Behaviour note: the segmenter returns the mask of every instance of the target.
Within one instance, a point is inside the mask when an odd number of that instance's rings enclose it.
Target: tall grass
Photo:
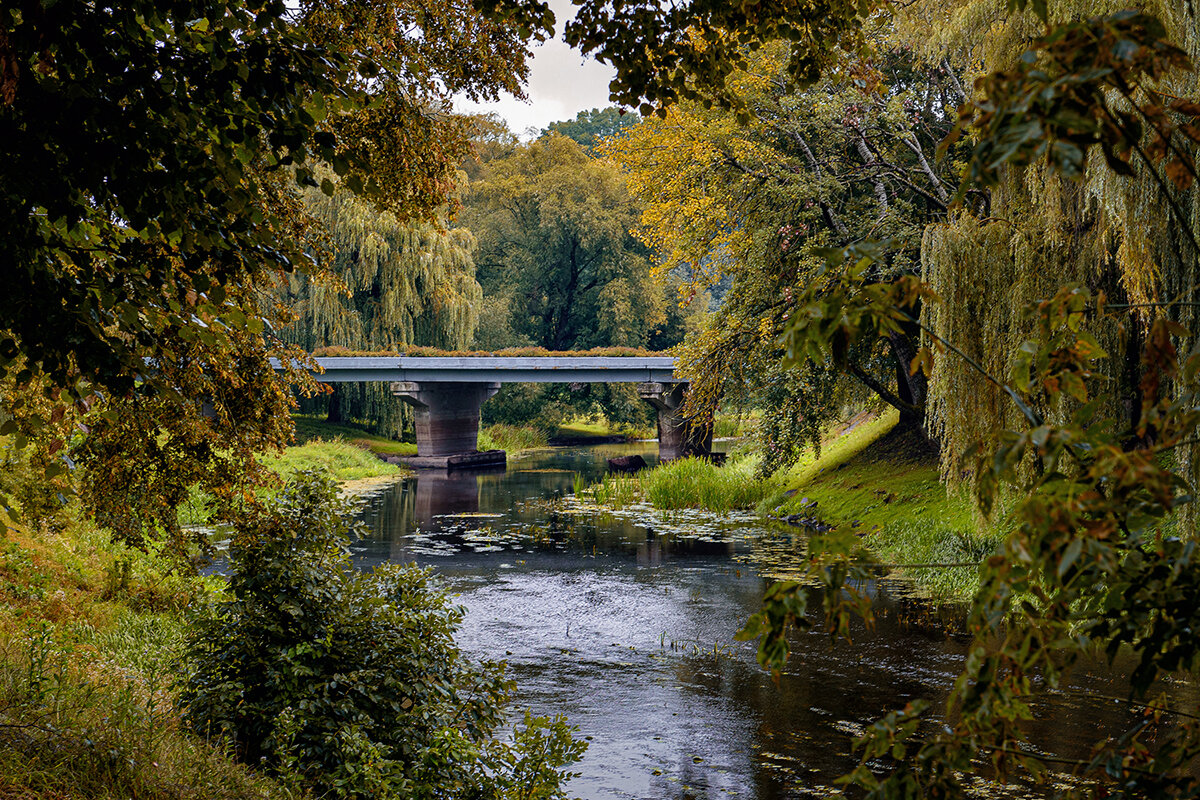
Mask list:
[[[277,785],[233,762],[225,752],[179,730],[166,674],[155,666],[145,671],[119,664],[104,647],[63,640],[53,626],[45,624],[4,640],[0,654],[0,797],[100,798],[197,799],[235,800],[284,796]],[[130,652],[137,648],[155,649],[155,644],[135,636],[136,642],[120,644]]]
[[[668,462],[642,474],[640,478],[646,497],[655,507],[665,509],[700,508],[717,511],[754,508],[774,487],[770,479],[756,479],[757,458],[747,457],[719,466],[705,459],[689,458]]]
[[[638,476],[607,474],[603,476],[600,482],[589,485],[576,473],[574,484],[574,492],[576,496],[610,508],[623,508],[643,500],[644,494],[640,480]]]
[[[668,510],[688,508],[699,508],[718,512],[752,508],[775,488],[772,480],[756,478],[757,457],[747,457],[719,466],[705,459],[689,458],[667,462],[633,476],[605,475],[600,482],[587,486],[577,477],[575,484],[576,495],[601,505],[618,508],[645,500],[657,508]]]
[[[535,427],[510,425],[499,423],[482,428],[479,433],[477,448],[482,451],[498,449],[511,453],[540,448],[548,446],[548,437],[545,431]]]
[[[714,428],[713,433],[714,437],[726,439],[731,438],[740,438],[751,434],[755,431],[760,420],[760,416],[756,411],[747,414],[731,413],[717,413],[714,418]]]

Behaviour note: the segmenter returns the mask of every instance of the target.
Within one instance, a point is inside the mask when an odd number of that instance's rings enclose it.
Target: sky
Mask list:
[[[611,68],[581,54],[564,43],[561,38],[564,23],[575,15],[570,0],[548,0],[556,18],[556,37],[532,48],[532,57],[527,88],[528,102],[519,101],[508,94],[494,103],[475,103],[462,98],[455,99],[455,109],[467,113],[496,112],[507,121],[511,130],[520,135],[533,128],[539,131],[552,122],[573,119],[581,111],[613,105],[609,99],[608,84],[614,72]]]

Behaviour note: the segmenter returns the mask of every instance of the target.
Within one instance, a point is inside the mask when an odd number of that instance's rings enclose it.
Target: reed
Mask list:
[[[545,431],[539,428],[530,426],[520,426],[498,423],[481,429],[478,438],[478,447],[479,451],[498,449],[511,454],[526,450],[542,448],[548,446],[548,437]]]
[[[755,457],[747,457],[719,466],[705,459],[689,458],[669,462],[641,474],[640,479],[646,498],[657,508],[668,509],[701,508],[717,512],[753,508],[775,487],[769,479],[760,479],[755,476],[757,461]]]
[[[644,500],[644,492],[638,476],[626,476],[607,473],[598,483],[588,484],[577,473],[574,480],[574,492],[577,497],[609,508],[623,508]]]

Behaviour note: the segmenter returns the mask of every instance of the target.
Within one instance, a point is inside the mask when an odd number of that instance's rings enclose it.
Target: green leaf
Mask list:
[[[1084,538],[1074,538],[1070,543],[1064,552],[1057,568],[1057,575],[1060,581],[1071,568],[1080,555],[1084,544]]]

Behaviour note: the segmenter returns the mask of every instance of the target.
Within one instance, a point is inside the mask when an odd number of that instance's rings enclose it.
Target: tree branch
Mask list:
[[[886,403],[903,412],[918,414],[922,413],[922,409],[903,400],[856,364],[848,361],[845,366],[846,372],[857,379],[874,392]]]

